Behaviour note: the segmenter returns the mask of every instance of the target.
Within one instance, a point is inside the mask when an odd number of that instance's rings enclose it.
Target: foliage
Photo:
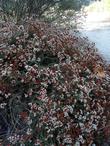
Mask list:
[[[34,22],[31,21],[23,26],[15,25],[11,23],[6,23],[2,24],[0,39],[1,43],[0,48],[0,125],[0,138],[2,141],[2,145],[9,145],[13,146],[17,145],[36,146],[50,146],[81,145],[89,145],[94,142],[101,143],[100,139],[104,137],[104,133],[106,133],[106,140],[110,132],[106,132],[108,128],[105,126],[109,125],[109,119],[110,115],[109,110],[110,102],[110,89],[109,91],[110,83],[110,72],[105,65],[102,59],[98,54],[93,44],[89,43],[88,39],[70,35],[69,31],[59,29],[43,22],[38,21]],[[104,128],[103,134],[102,132]]]
[[[63,14],[63,11],[65,14],[65,11],[71,10],[76,11],[80,10],[83,5],[86,5],[90,2],[87,0],[77,0],[79,1],[75,0],[0,0],[0,6],[2,10],[6,16],[14,18],[18,23],[21,19],[25,19],[24,18],[33,16],[38,18],[42,18],[43,17],[45,12],[51,12],[50,9],[54,9],[55,10],[53,16],[55,19],[54,15],[56,15],[55,13],[57,12],[57,14],[59,13]]]
[[[61,28],[72,28],[77,29],[77,27],[81,26],[84,20],[85,20],[86,14],[85,10],[83,9],[79,10],[81,11],[76,12],[75,10],[71,10],[61,11],[62,10],[58,11],[57,9],[52,9],[54,8],[50,9],[48,10],[50,11],[48,11],[43,14],[44,18],[45,21],[48,22],[52,23],[52,24],[57,26]]]

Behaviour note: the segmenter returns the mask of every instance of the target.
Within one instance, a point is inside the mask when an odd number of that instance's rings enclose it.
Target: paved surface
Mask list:
[[[110,12],[96,12],[89,14],[86,20],[85,25],[81,31],[83,35],[89,36],[87,37],[92,41],[96,43],[96,47],[98,48],[100,54],[102,54],[102,55],[107,62],[110,63]]]

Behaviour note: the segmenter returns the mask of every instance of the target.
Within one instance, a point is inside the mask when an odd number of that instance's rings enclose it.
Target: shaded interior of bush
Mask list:
[[[58,59],[57,55],[53,55],[51,52],[47,52],[39,51],[41,52],[37,52],[36,55],[36,59],[39,58],[40,58],[40,64],[39,62],[40,66],[50,66],[54,64],[58,64],[59,63],[59,59]]]
[[[0,139],[4,138],[6,135],[8,131],[8,125],[9,121],[7,117],[6,118],[7,114],[6,115],[4,111],[4,114],[3,111],[0,111]],[[7,122],[7,120],[8,120],[8,121]]]
[[[10,102],[11,100],[6,102],[9,103],[6,105],[4,109],[0,109],[0,139],[2,142],[3,140],[5,145],[5,142],[7,143],[6,137],[13,136],[14,133],[18,134],[22,134],[26,132],[26,130],[28,127],[26,123],[18,116],[20,112],[24,112],[24,111],[28,112],[24,109],[26,108],[24,103],[22,102],[19,103],[18,101],[18,104],[16,99],[12,100],[12,103]]]

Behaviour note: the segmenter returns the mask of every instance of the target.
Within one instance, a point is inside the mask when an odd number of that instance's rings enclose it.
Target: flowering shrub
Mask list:
[[[83,38],[70,35],[69,31],[58,29],[42,22],[36,21],[38,22],[30,22],[24,26],[20,26],[9,24],[2,25],[2,32],[0,37],[1,41],[0,50],[0,135],[1,143],[7,146],[10,145],[43,146],[78,146],[82,145],[85,146],[92,145],[92,143],[99,145],[97,138],[100,134],[108,139],[107,133],[105,136],[106,125],[107,127],[109,124],[110,116],[109,112],[110,100],[110,79],[109,72],[102,59],[98,54],[93,44],[88,42],[87,38]]]

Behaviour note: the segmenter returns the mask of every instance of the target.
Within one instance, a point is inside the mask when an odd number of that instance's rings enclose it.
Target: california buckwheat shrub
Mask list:
[[[61,30],[43,22],[35,21],[37,22],[30,22],[26,25],[22,26],[12,25],[2,25],[2,33],[0,49],[0,141],[2,145],[11,146],[19,145],[28,146],[83,146],[102,145],[104,140],[108,141],[110,132],[109,133],[110,112],[109,108],[110,104],[110,71],[107,67],[95,48],[93,44],[88,42],[87,38],[83,38],[70,35],[68,30]]]

